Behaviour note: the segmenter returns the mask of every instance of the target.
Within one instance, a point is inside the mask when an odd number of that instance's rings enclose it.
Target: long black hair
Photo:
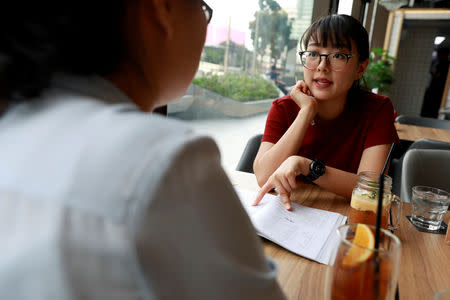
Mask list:
[[[25,100],[37,96],[48,86],[54,72],[67,72],[80,75],[97,74],[104,75],[114,70],[122,55],[122,36],[121,32],[126,0],[97,0],[85,1],[81,0],[51,1],[24,1],[16,0],[6,4],[0,4],[0,98],[8,104],[20,100]]]
[[[304,33],[301,38],[300,43],[301,47],[306,51],[309,41],[320,42],[323,47],[326,47],[329,43],[332,47],[341,48],[345,48],[352,50],[351,40],[355,42],[360,62],[362,62],[369,58],[369,47],[368,34],[366,30],[359,21],[351,16],[341,14],[339,15],[330,15],[322,18],[314,22]],[[356,80],[353,84],[349,92],[349,95],[362,90],[366,88],[360,85],[360,80]]]

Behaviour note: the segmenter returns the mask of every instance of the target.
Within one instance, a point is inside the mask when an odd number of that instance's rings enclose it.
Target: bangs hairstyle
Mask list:
[[[352,17],[347,15],[331,15],[322,18],[313,23],[302,36],[299,44],[304,46],[302,50],[307,50],[307,46],[311,42],[317,43],[326,48],[329,44],[333,47],[338,48],[344,48],[352,50],[351,41],[355,42],[359,56],[359,61],[365,61],[369,56],[369,50],[368,35],[366,30],[359,21]]]

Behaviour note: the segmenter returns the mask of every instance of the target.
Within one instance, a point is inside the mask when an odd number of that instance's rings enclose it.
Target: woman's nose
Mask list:
[[[329,68],[327,58],[326,56],[322,56],[318,59],[320,59],[317,68],[319,71],[322,70],[328,69]]]

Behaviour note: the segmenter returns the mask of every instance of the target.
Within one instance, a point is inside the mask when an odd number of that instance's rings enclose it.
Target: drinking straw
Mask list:
[[[393,151],[394,143],[392,143],[389,153],[386,159],[382,170],[379,176],[379,186],[378,201],[376,219],[375,245],[374,261],[375,265],[375,274],[379,273],[379,268],[380,266],[378,262],[378,253],[380,237],[381,218],[382,210],[383,199],[384,189],[384,176],[388,163],[390,160]],[[375,281],[375,298],[378,298],[379,292],[379,283],[378,278]]]
[[[375,243],[375,248],[377,251],[379,247],[380,233],[381,218],[382,212],[382,205],[384,190],[384,174],[386,170],[388,163],[390,160],[393,151],[394,145],[392,142],[391,147],[389,153],[385,161],[383,168],[379,177],[379,185],[378,202],[377,209],[376,222]]]

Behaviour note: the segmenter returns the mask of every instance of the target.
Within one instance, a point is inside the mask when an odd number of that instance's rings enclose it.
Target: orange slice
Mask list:
[[[348,252],[341,263],[346,266],[353,266],[363,262],[370,258],[372,254],[372,251],[368,249],[374,249],[374,245],[375,241],[374,234],[368,226],[364,224],[358,224],[356,229],[356,233],[354,238],[353,243]]]

